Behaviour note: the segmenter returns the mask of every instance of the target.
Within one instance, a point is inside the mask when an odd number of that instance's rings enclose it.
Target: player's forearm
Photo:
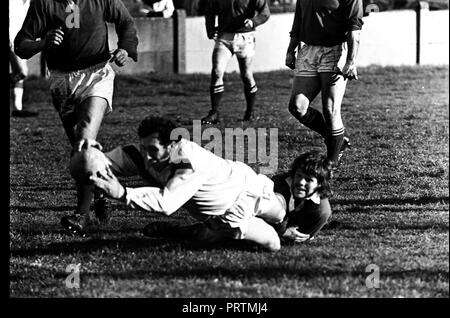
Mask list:
[[[123,201],[126,205],[136,209],[142,209],[146,211],[162,213],[166,215],[170,215],[179,209],[185,202],[178,202],[175,197],[169,196],[164,192],[168,192],[164,188],[148,187],[141,187],[139,188],[126,188],[126,195]]]
[[[15,42],[15,46],[14,50],[16,55],[23,59],[28,59],[40,52],[45,48],[45,41],[41,40],[34,41],[29,39],[23,39],[23,40]]]
[[[297,37],[291,37],[290,40],[287,51],[287,53],[294,53],[297,48],[300,42]]]
[[[129,57],[131,57],[137,63],[137,50],[138,42],[137,33],[132,19],[121,22],[120,24],[116,24],[116,28],[118,37],[118,48],[121,48],[127,51]]]
[[[215,24],[215,16],[213,15],[205,15],[205,23],[206,31],[209,38],[216,30],[217,30]]]
[[[348,32],[347,37],[347,43],[348,49],[347,58],[347,62],[355,63],[356,61],[357,56],[359,48],[360,40],[360,30],[356,30]]]

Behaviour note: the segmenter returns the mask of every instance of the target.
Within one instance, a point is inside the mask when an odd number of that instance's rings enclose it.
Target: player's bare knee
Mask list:
[[[280,250],[281,249],[281,245],[280,240],[278,237],[268,242],[264,245],[265,248],[272,252],[276,252]]]
[[[291,98],[289,104],[289,112],[294,115],[304,116],[306,113],[309,106],[309,101],[305,96],[301,95],[296,95]]]

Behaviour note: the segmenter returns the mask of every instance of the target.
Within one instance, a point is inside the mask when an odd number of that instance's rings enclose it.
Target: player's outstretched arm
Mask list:
[[[98,174],[100,175],[91,175],[89,178],[90,183],[95,186],[95,190],[103,194],[112,199],[118,200],[125,201],[126,196],[126,192],[125,187],[122,186],[116,177],[108,167],[105,171],[99,171]]]
[[[282,235],[283,238],[289,241],[292,241],[296,243],[301,243],[311,239],[311,236],[308,234],[302,233],[298,231],[297,227],[288,227],[284,233]]]

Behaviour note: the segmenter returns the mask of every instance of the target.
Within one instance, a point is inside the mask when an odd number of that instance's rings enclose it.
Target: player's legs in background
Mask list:
[[[322,100],[323,112],[327,128],[327,158],[336,166],[338,163],[338,157],[344,141],[344,136],[345,130],[341,115],[341,106],[345,91],[347,82],[343,77],[344,76],[334,73],[320,73],[320,78],[322,90]]]
[[[89,97],[84,100],[76,111],[77,123],[75,127],[75,143],[80,140],[85,139],[96,139],[106,110],[108,106],[106,99],[93,96],[95,97]],[[89,212],[91,203],[93,196],[92,190],[90,186],[82,184],[77,184],[77,213],[85,215]]]
[[[28,73],[27,62],[19,58],[12,50],[12,46],[10,44],[10,51],[9,55],[11,76],[10,77],[11,90],[12,104],[12,110],[11,117],[33,117],[38,115],[38,113],[33,111],[23,110],[24,79],[25,79]]]
[[[253,119],[255,99],[256,97],[257,87],[256,82],[254,78],[251,66],[253,61],[253,57],[238,57],[238,63],[239,65],[241,78],[244,84],[244,93],[246,101],[246,110],[242,121],[249,121]]]
[[[313,108],[309,107],[311,103],[321,90],[321,84],[320,77],[316,76],[295,76],[293,82],[289,105],[289,112],[301,123],[310,129],[318,133],[325,138],[327,137],[327,125],[321,112]]]
[[[229,61],[232,56],[232,52],[224,45],[216,45],[213,51],[212,58],[212,68],[210,86],[210,91],[211,109],[209,113],[206,117],[202,118],[202,124],[212,124],[216,123],[220,121],[219,112],[220,101],[221,101],[224,91],[224,84],[223,79],[226,68]]]
[[[73,148],[79,140],[86,139],[96,139],[105,111],[109,105],[105,98],[98,97],[87,97],[75,110],[75,111],[66,116],[61,118],[67,136]],[[66,216],[61,219],[61,222],[64,227],[75,232],[82,232],[85,225],[90,219],[90,207],[93,197],[91,186],[76,182],[77,200],[77,207],[73,216]]]

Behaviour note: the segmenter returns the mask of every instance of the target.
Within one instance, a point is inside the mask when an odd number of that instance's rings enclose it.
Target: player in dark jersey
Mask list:
[[[332,212],[328,198],[331,194],[331,190],[329,181],[330,177],[330,164],[325,155],[314,151],[305,153],[296,158],[293,163],[290,172],[277,175],[272,178],[274,182],[274,192],[282,195],[285,202],[286,212],[286,216],[282,224],[275,227],[281,238],[286,241],[301,242],[313,239],[324,225],[326,224]]]
[[[211,110],[206,117],[202,118],[202,124],[212,124],[220,122],[219,111],[220,101],[224,92],[224,85],[223,78],[228,63],[232,56],[236,55],[238,60],[241,77],[244,84],[244,93],[246,101],[246,109],[243,121],[249,121],[253,119],[255,102],[257,87],[251,67],[252,62],[255,51],[255,28],[268,20],[270,16],[270,11],[266,0],[209,0],[206,5],[205,14],[206,29],[208,38],[214,40],[215,44],[212,56],[212,67],[210,87]],[[218,16],[218,26],[215,25],[215,20]]]
[[[22,27],[14,40],[14,51],[20,58],[27,59],[42,51],[45,55],[50,74],[50,89],[54,106],[57,111],[74,152],[80,150],[84,140],[95,140],[104,116],[112,111],[112,99],[115,74],[109,63],[114,61],[120,67],[125,65],[130,57],[137,62],[137,47],[138,41],[133,19],[121,0],[33,0],[31,4]],[[87,186],[77,183],[77,207],[74,215],[65,217],[61,221],[65,227],[69,228],[71,219],[88,219],[93,194]],[[108,44],[108,30],[106,22],[114,23],[118,39],[117,48],[111,55]]]
[[[360,33],[363,23],[362,19],[363,15],[362,0],[298,0],[285,61],[286,66],[294,70],[294,78],[289,105],[289,111],[299,122],[321,135],[325,141],[328,159],[336,168],[343,152],[350,144],[348,138],[344,136],[345,130],[341,115],[341,105],[346,88],[347,80],[357,79],[356,59],[359,45]],[[308,106],[320,92],[322,96],[322,113]]]

